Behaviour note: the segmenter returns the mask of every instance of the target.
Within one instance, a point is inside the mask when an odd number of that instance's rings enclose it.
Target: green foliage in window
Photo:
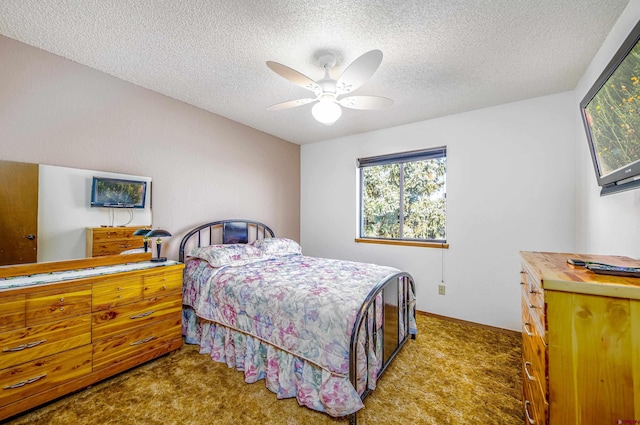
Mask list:
[[[363,200],[363,236],[370,237],[399,238],[399,234],[400,180],[400,167],[398,163],[378,166],[368,167],[363,168],[363,178],[364,184],[362,196]]]
[[[404,163],[404,217],[403,238],[407,239],[446,240],[445,229],[446,200],[445,195],[445,158],[440,158],[422,161]]]

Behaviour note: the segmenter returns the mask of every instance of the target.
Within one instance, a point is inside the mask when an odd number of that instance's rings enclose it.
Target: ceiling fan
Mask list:
[[[353,109],[366,110],[372,110],[385,108],[393,105],[393,100],[384,97],[364,95],[338,98],[357,89],[373,75],[381,63],[383,55],[380,50],[371,50],[357,58],[347,67],[339,78],[335,80],[330,77],[329,70],[335,66],[336,59],[334,54],[325,52],[318,56],[318,62],[326,73],[321,80],[315,81],[295,70],[279,63],[271,61],[266,62],[267,66],[280,76],[297,85],[313,92],[315,97],[304,98],[279,103],[269,106],[267,110],[280,110],[300,106],[317,101],[312,110],[312,114],[317,121],[328,126],[333,125],[340,117],[342,113],[341,106]]]

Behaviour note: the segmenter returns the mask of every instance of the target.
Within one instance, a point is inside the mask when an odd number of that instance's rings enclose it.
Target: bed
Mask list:
[[[299,404],[335,417],[349,416],[349,423],[355,424],[364,399],[376,386],[377,381],[407,340],[417,334],[415,322],[415,289],[413,279],[408,273],[386,266],[303,256],[299,245],[290,239],[278,238],[268,226],[257,221],[233,219],[210,222],[197,227],[187,233],[180,244],[179,260],[186,263],[183,290],[183,334],[187,343],[199,345],[201,354],[207,354],[215,361],[222,362],[243,372],[246,383],[264,380],[266,386],[280,398],[296,397]]]

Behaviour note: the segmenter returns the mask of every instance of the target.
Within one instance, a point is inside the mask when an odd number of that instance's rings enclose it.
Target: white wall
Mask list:
[[[86,228],[112,224],[110,213],[115,214],[113,225],[139,226],[152,224],[151,201],[151,179],[146,177],[56,166],[39,165],[38,217],[38,262],[83,258],[86,252]],[[141,180],[148,182],[144,209],[91,208],[90,204],[92,180],[93,176]]]
[[[573,92],[558,94],[373,132],[301,146],[301,244],[306,255],[356,260],[391,265],[411,273],[416,281],[419,310],[509,329],[520,329],[521,318],[518,251],[523,250],[570,251],[574,248],[574,147],[575,129]],[[447,145],[447,239],[451,246],[449,250],[354,243],[356,228],[356,158],[434,147]],[[446,296],[438,295],[437,286],[441,283],[443,265]]]
[[[623,255],[640,258],[640,190],[634,190],[601,197],[587,143],[586,136],[580,116],[578,105],[607,65],[633,27],[640,19],[640,0],[631,0],[578,84],[574,92],[573,111],[576,124],[575,151],[577,163],[576,172],[577,213],[576,218],[576,247],[579,252],[598,254]]]

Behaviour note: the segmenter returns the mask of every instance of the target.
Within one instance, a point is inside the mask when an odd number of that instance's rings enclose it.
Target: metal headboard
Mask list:
[[[228,219],[207,223],[199,226],[188,232],[183,238],[180,245],[179,256],[179,261],[184,263],[185,255],[185,250],[188,244],[190,245],[188,249],[204,246],[223,243],[247,243],[254,240],[269,237],[274,237],[275,235],[271,228],[262,223],[256,221],[240,219]]]

